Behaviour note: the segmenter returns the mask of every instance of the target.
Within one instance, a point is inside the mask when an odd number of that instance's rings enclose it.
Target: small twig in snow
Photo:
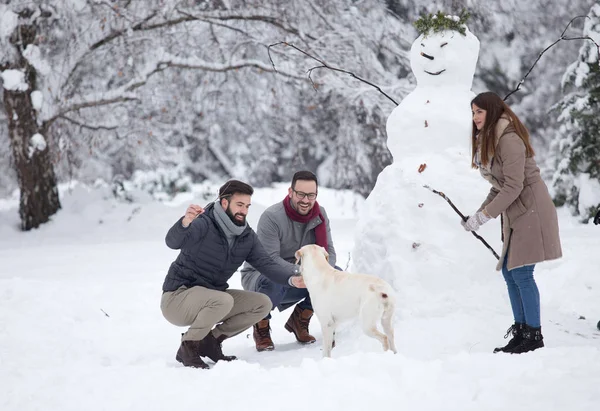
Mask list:
[[[106,317],[111,317],[102,309],[100,309],[104,314]]]
[[[141,211],[141,206],[137,206],[139,207],[134,208],[131,213],[129,217],[127,218],[127,222],[131,221],[134,216]]]
[[[479,342],[476,343],[470,346],[469,351],[469,355],[471,352],[472,348],[479,344]]]

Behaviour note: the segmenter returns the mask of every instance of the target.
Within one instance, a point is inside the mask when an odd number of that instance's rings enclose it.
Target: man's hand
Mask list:
[[[292,276],[290,282],[291,280],[292,285],[297,288],[306,288],[306,286],[305,284],[302,276]]]
[[[201,206],[193,204],[191,204],[187,209],[181,224],[185,227],[188,227],[194,219],[204,212],[204,210]]]
[[[598,210],[598,211],[594,218],[593,222],[595,225],[599,225],[600,223],[600,210]]]
[[[479,227],[489,221],[491,217],[486,215],[483,211],[479,211],[474,215],[470,217],[465,221],[460,221],[466,231],[477,231]]]

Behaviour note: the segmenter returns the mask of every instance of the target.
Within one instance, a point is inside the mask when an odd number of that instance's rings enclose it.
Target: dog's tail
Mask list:
[[[369,286],[370,291],[375,293],[386,311],[391,307],[393,308],[394,302],[394,297],[389,292],[388,287],[380,287],[373,284]]]

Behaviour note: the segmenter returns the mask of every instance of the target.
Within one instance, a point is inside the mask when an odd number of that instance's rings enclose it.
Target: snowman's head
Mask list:
[[[446,30],[438,32],[421,34],[414,42],[411,48],[411,67],[419,86],[463,86],[470,90],[471,88],[477,62],[480,44],[478,39],[465,27],[465,34],[452,30]]]

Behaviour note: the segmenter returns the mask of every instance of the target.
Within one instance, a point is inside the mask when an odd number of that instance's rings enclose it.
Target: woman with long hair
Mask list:
[[[535,263],[560,258],[562,254],[556,210],[534,158],[534,151],[531,145],[528,131],[516,115],[499,96],[491,92],[485,92],[476,96],[471,102],[473,118],[472,125],[472,167],[478,169],[483,177],[491,183],[492,187],[487,197],[475,214],[462,223],[466,230],[474,231],[492,218],[501,217],[503,249],[496,270],[502,270],[506,283],[515,323],[508,329],[505,338],[512,334],[512,338],[506,346],[496,348],[493,352],[522,353],[534,350],[544,346],[541,328],[539,292],[533,274]]]

